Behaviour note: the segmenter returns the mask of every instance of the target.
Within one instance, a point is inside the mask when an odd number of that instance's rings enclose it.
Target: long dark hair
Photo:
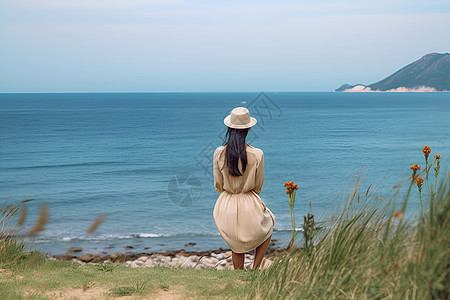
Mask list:
[[[226,160],[230,175],[235,176],[244,176],[240,172],[238,166],[239,159],[241,159],[243,172],[245,172],[246,167],[247,163],[246,144],[245,140],[247,135],[250,128],[242,129],[237,129],[228,127],[226,134],[224,139],[223,146],[226,146]]]

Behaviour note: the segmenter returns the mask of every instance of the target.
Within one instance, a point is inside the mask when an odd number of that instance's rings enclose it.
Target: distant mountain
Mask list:
[[[450,91],[450,53],[445,53],[441,54],[437,53],[432,53],[424,56],[420,59],[404,67],[385,79],[367,86],[362,84],[353,85],[345,84],[334,91],[354,92],[381,91]]]

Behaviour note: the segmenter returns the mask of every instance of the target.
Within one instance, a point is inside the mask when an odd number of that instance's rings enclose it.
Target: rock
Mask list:
[[[99,263],[103,262],[103,261],[100,256],[101,255],[97,254],[93,256],[95,257],[89,262],[92,263]]]
[[[159,260],[164,264],[168,264],[170,263],[172,259],[169,257],[163,257]]]
[[[189,255],[189,254],[185,252],[185,249],[181,249],[177,254],[181,256],[188,257]]]
[[[204,258],[200,260],[200,263],[207,267],[211,268],[215,267],[215,266],[218,261],[216,258],[212,257],[204,257]]]
[[[222,259],[220,257],[214,258],[215,257],[211,257],[210,260],[212,263],[216,264]]]
[[[138,258],[139,261],[146,262],[148,259],[148,257],[146,256],[142,256]]]
[[[73,258],[72,261],[73,261],[80,264],[81,265],[85,265],[86,263],[79,260],[75,258]]]
[[[219,265],[215,268],[218,270],[225,270],[225,266],[223,265]]]
[[[74,259],[72,258],[76,258],[77,257],[73,257],[69,255],[62,255],[55,257],[59,260],[69,260],[67,261]]]
[[[139,267],[144,265],[144,262],[139,260],[136,260],[131,263],[131,267]]]
[[[197,244],[193,242],[191,242],[187,244],[184,245],[187,246],[194,246]]]
[[[232,255],[232,251],[228,251],[223,254],[227,257],[231,257]]]
[[[188,261],[188,257],[181,256],[181,257],[176,258],[178,259],[178,263],[180,267],[187,259]]]
[[[93,260],[93,259],[97,256],[89,253],[82,255],[79,259],[83,262],[89,262]]]
[[[137,260],[139,256],[140,256],[142,255],[138,255],[133,253],[125,253],[126,260]]]
[[[191,268],[195,267],[196,263],[196,262],[193,261],[193,257],[191,256],[189,257],[187,257],[189,258],[185,260],[181,266],[183,268]]]
[[[121,253],[117,253],[115,254],[111,254],[110,257],[111,260],[116,263],[122,263],[126,261],[126,257],[125,254]]]
[[[133,249],[135,247],[131,246],[125,246],[125,249]]]
[[[200,257],[196,255],[193,255],[189,257],[190,260],[194,262],[198,262],[200,258]]]
[[[160,261],[160,257],[161,258],[159,255],[155,254],[156,255],[152,255],[151,258],[154,262]]]
[[[177,267],[180,265],[180,262],[178,258],[174,258],[171,260],[172,261],[168,263],[168,266]]]
[[[151,248],[149,247],[144,247],[145,250],[146,248],[146,250]]]
[[[167,251],[160,254],[160,255],[164,256],[175,257],[177,253],[177,251]]]
[[[100,260],[104,261],[109,260],[110,262],[110,256],[108,255],[106,255],[100,258],[102,259]]]
[[[195,269],[205,269],[206,267],[205,266],[201,264],[197,264],[194,268]]]
[[[144,263],[144,267],[154,267],[155,265],[155,263],[150,259],[148,260]]]

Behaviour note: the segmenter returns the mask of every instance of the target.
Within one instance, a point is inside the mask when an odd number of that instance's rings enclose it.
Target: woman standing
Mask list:
[[[275,221],[275,216],[258,196],[264,183],[264,154],[262,150],[246,144],[245,140],[250,128],[256,124],[257,120],[250,116],[248,109],[244,107],[237,107],[232,110],[231,114],[224,119],[224,123],[229,127],[225,137],[229,137],[227,142],[215,150],[213,160],[215,190],[220,193],[214,208],[213,215],[216,224],[221,235],[232,251],[233,264],[235,269],[243,269],[245,253],[256,248],[253,269],[258,269],[270,242]]]

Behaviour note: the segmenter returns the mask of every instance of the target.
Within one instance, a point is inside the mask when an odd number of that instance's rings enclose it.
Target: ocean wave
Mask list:
[[[292,230],[292,228],[281,228],[275,229],[274,227],[273,231],[276,232],[291,232]],[[303,230],[303,228],[295,228],[295,232],[296,231],[302,232]]]
[[[105,234],[94,236],[85,235],[75,236],[51,236],[32,238],[33,241],[37,243],[50,242],[50,241],[55,242],[85,241],[96,241],[119,240],[125,239],[148,238],[170,238],[183,237],[181,238],[190,237],[211,237],[220,236],[220,233],[189,233],[167,234],[143,233],[139,233],[135,234],[122,235],[118,234]],[[25,236],[24,238],[28,240],[29,238]]]

